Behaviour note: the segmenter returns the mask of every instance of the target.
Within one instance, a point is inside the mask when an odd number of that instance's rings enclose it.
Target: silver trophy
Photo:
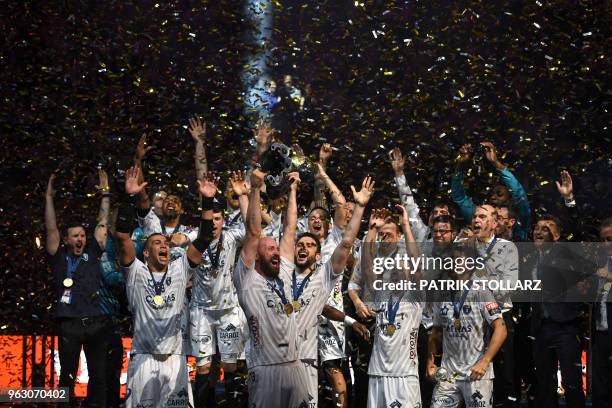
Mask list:
[[[260,168],[266,173],[266,192],[270,198],[277,198],[287,193],[291,184],[287,178],[288,174],[295,171],[299,172],[302,182],[306,183],[310,183],[317,170],[317,165],[305,156],[300,146],[296,144],[291,148],[282,143],[273,143],[267,151],[263,153],[259,163]]]
[[[446,382],[450,381],[450,375],[448,371],[445,368],[441,367],[437,367],[434,374],[434,378],[437,383],[444,381]]]

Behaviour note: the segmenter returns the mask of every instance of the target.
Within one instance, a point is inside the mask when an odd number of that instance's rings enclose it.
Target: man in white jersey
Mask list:
[[[132,229],[133,209],[129,202],[120,207],[116,228],[116,234],[121,255],[120,262],[125,271],[127,295],[134,321],[134,334],[128,373],[126,407],[155,406],[186,406],[191,403],[188,390],[189,384],[186,357],[187,351],[184,347],[182,318],[187,285],[194,268],[202,261],[202,252],[206,250],[212,238],[212,211],[210,206],[216,191],[216,185],[210,180],[198,180],[200,194],[204,197],[202,218],[199,235],[180,258],[170,262],[170,248],[168,238],[161,234],[153,234],[147,240],[143,253],[146,264],[137,259],[134,246],[129,233]],[[138,183],[140,168],[134,166],[126,174],[125,190],[127,194],[134,195],[142,191],[145,185]]]
[[[351,187],[356,205],[353,215],[343,234],[339,243],[325,262],[321,263],[321,243],[318,237],[308,232],[301,234],[296,241],[294,236],[285,237],[290,244],[295,243],[294,253],[290,255],[289,261],[295,259],[295,269],[292,274],[291,301],[293,312],[297,315],[300,337],[302,344],[299,352],[300,358],[305,365],[308,376],[310,406],[316,407],[318,402],[318,369],[317,365],[318,319],[338,279],[342,277],[350,252],[358,232],[365,207],[372,195],[374,183],[369,176],[363,180],[361,191],[357,192],[353,185]],[[297,219],[297,207],[288,207],[287,214],[288,221],[292,219]]]
[[[296,218],[286,220],[280,247],[272,237],[262,237],[260,199],[260,194],[265,174],[256,168],[251,175],[251,189],[246,220],[246,234],[240,256],[235,268],[233,277],[239,302],[246,316],[249,329],[247,361],[248,369],[249,408],[294,408],[303,407],[308,401],[305,369],[298,359],[299,343],[297,321],[290,304],[291,274],[294,266],[287,258],[291,259],[293,255],[293,242],[295,235]],[[288,212],[295,216],[297,210],[296,195],[297,184],[299,177],[297,173],[292,173],[288,176],[293,181],[288,206],[294,210]]]
[[[472,289],[472,271],[466,268],[464,272],[456,268],[455,283],[467,285],[461,290],[451,291],[434,305],[434,326],[429,340],[427,372],[429,378],[436,381],[432,399],[432,408],[457,408],[462,400],[467,408],[477,408],[493,407],[493,380],[494,376],[492,360],[502,345],[507,334],[506,326],[502,317],[500,307],[490,291],[484,288]],[[470,247],[459,247],[454,250],[454,258],[477,258],[477,252]],[[442,359],[440,368],[435,366],[435,358],[439,353],[441,345],[443,350]]]
[[[368,407],[421,407],[417,349],[419,328],[421,321],[424,297],[421,292],[416,290],[400,291],[374,290],[374,300],[376,319],[373,348],[368,367]],[[418,284],[420,272],[395,266],[391,268],[383,267],[382,271],[372,268],[382,259],[409,256],[416,257],[419,253],[410,227],[407,211],[401,206],[402,213],[400,223],[405,239],[400,241],[400,229],[386,209],[372,211],[369,223],[369,229],[364,241],[361,254],[361,268],[367,287],[376,288],[375,281],[395,282],[410,280]],[[383,242],[375,242],[379,235]]]
[[[225,228],[223,213],[220,207],[216,202],[213,209],[213,240],[203,255],[203,259],[194,276],[190,306],[190,326],[191,354],[197,358],[197,369],[195,385],[195,393],[196,407],[204,406],[208,395],[208,404],[214,404],[214,389],[211,393],[208,386],[215,381],[210,379],[213,356],[219,352],[221,364],[224,372],[224,400],[231,406],[237,405],[236,380],[237,360],[244,348],[246,325],[246,319],[239,305],[235,287],[232,281],[232,275],[237,251],[244,238],[244,228],[239,226]],[[233,173],[229,184],[232,191],[237,194],[243,208],[248,208],[248,192],[243,173],[239,171]]]

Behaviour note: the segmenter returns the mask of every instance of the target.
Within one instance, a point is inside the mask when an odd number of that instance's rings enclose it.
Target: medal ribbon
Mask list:
[[[294,269],[292,276],[292,288],[293,300],[299,300],[300,297],[307,283],[310,279],[314,271],[315,270],[311,270],[309,274],[302,280],[299,286],[297,284],[297,277]]]
[[[491,252],[493,248],[498,240],[498,237],[496,236],[495,235],[493,239],[485,251],[485,257],[484,261],[486,262],[491,256]]]
[[[162,232],[164,236],[168,236],[166,229],[166,228],[163,222],[162,221],[161,226]],[[181,224],[179,224],[174,228],[173,233],[177,233],[181,231],[178,230],[180,230]]]
[[[82,258],[80,255],[74,262],[71,256],[67,255],[66,257],[67,263],[67,278],[71,279],[73,274],[75,273],[81,262]]]
[[[284,290],[284,283],[279,277],[275,278],[275,284],[273,285],[268,282],[268,286],[278,295],[281,300],[281,304],[285,305],[289,303],[286,297]]]
[[[221,234],[221,235],[218,242],[216,246],[216,252],[213,258],[213,254],[210,248],[210,246],[208,246],[207,251],[210,261],[212,265],[213,269],[217,269],[219,265],[219,260],[220,254],[222,250],[223,238],[223,234]]]
[[[241,214],[239,211],[229,222],[226,222],[225,227],[230,227],[234,225],[237,221]],[[228,219],[229,219],[229,217],[225,218]]]
[[[393,303],[393,300],[391,295],[387,303],[387,316],[389,324],[394,324],[395,322],[396,316],[399,309],[400,304],[402,297],[403,299],[403,294],[399,297],[395,303]]]
[[[471,285],[472,281],[470,280],[467,285],[467,290],[463,291],[459,303],[455,303],[455,291],[451,291],[450,296],[451,294],[451,301],[453,308],[453,317],[454,319],[458,319],[460,315],[462,307],[464,304],[470,289],[471,289]]]
[[[163,286],[163,282],[164,282],[168,271],[166,270],[163,275],[161,281],[157,282],[155,279],[153,274],[149,268],[148,270],[151,278],[153,282],[155,294],[158,296],[161,295]]]

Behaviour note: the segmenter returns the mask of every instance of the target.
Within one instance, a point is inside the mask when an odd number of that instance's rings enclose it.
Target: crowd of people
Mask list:
[[[206,125],[195,116],[187,126],[194,142],[195,179],[200,200],[199,208],[184,209],[182,197],[170,191],[152,190],[146,180],[147,135],[142,136],[135,150],[133,165],[122,174],[122,190],[111,194],[108,174],[99,170],[100,209],[92,239],[86,235],[85,220],[63,220],[59,229],[54,207],[56,172],[49,176],[45,206],[46,249],[54,276],[61,371],[60,386],[74,387],[80,349],[84,348],[90,377],[87,398],[88,406],[119,407],[119,377],[123,355],[120,320],[130,315],[132,336],[125,403],[127,407],[183,406],[316,407],[518,407],[524,400],[531,406],[553,407],[559,403],[557,373],[559,368],[567,407],[585,407],[581,359],[585,334],[590,338],[593,407],[608,407],[611,401],[612,343],[608,322],[612,276],[612,217],[600,222],[600,238],[609,244],[598,259],[584,260],[552,243],[583,240],[571,175],[563,170],[556,188],[571,217],[565,225],[551,213],[535,217],[526,192],[491,141],[459,148],[448,201],[435,202],[426,218],[419,207],[420,196],[409,187],[405,175],[405,158],[398,147],[388,152],[394,180],[380,180],[375,173],[364,178],[360,186],[346,186],[328,175],[334,147],[322,143],[312,182],[297,170],[285,175],[285,189],[270,191],[261,159],[276,140],[274,129],[260,121],[255,132],[256,150],[250,163],[236,163],[227,181],[214,174],[206,154]],[[456,258],[483,257],[485,267],[463,273],[386,268],[379,274],[372,269],[375,258],[401,255],[415,258],[424,255]],[[468,282],[467,289],[434,300],[423,291],[374,291],[373,281],[399,278],[409,281],[444,279]],[[511,290],[470,290],[470,281],[478,279],[503,280],[538,279],[549,297],[531,302],[513,302]],[[485,202],[474,202],[463,183],[475,160],[490,165],[500,178]],[[397,188],[398,204],[390,208],[367,208],[377,189]],[[591,304],[558,298],[575,286],[596,292]],[[195,381],[190,383],[186,356],[196,357]],[[311,202],[304,202],[300,192],[308,182],[313,193]],[[530,253],[519,251],[516,242],[533,242]]]

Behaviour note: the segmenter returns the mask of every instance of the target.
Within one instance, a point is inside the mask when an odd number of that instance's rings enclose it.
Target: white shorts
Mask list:
[[[186,356],[180,355],[173,355],[131,354],[128,369],[126,399],[126,408],[136,407],[141,408],[150,408],[171,406],[182,407],[193,406],[193,398],[189,391],[190,386],[189,382]]]
[[[387,407],[422,408],[419,380],[417,376],[396,377],[376,376],[370,375],[368,386],[368,408]]]
[[[332,322],[326,319],[320,319],[318,329],[318,344],[320,361],[323,362],[333,360],[341,359],[345,358],[344,349],[344,330],[340,331],[338,329]]]
[[[456,381],[452,383],[443,381],[436,384],[433,391],[431,408],[457,408],[462,400],[467,408],[481,408],[492,407],[493,401],[493,379],[484,379],[475,381]]]
[[[307,383],[308,397],[308,403],[307,407],[317,408],[318,403],[318,369],[316,366],[316,362],[308,361],[302,361],[306,372]]]
[[[251,367],[249,370],[248,375],[249,408],[301,408],[309,406],[308,387],[304,365],[301,361],[294,361],[294,362],[272,365]]]
[[[222,363],[236,363],[238,359],[244,351],[245,342],[246,318],[241,308],[237,307],[218,311],[214,310],[208,310],[197,307],[190,308],[190,323],[191,355],[195,356],[197,360],[197,366],[202,366],[211,362],[213,354],[216,354],[218,348]]]

